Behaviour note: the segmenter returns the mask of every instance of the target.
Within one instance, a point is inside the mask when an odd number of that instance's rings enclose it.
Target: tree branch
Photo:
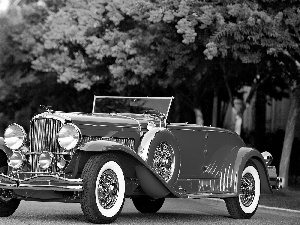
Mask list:
[[[269,74],[262,79],[260,80],[256,78],[260,76],[259,75],[258,73],[256,77],[254,80],[253,85],[252,83],[251,89],[248,96],[247,97],[245,102],[247,107],[249,106],[252,99],[254,95],[257,90],[262,84],[266,82],[266,81],[271,75],[271,73],[267,73]]]
[[[225,86],[226,86],[228,92],[231,105],[234,106],[233,100],[233,96],[232,91],[229,85],[229,83],[227,77],[227,73],[224,62],[222,62],[221,61],[220,66],[223,72],[223,77],[225,82]]]
[[[287,50],[284,50],[282,51],[284,55],[288,56],[293,62],[294,60],[294,62],[297,67],[299,71],[300,69],[300,65],[299,61],[292,56]]]

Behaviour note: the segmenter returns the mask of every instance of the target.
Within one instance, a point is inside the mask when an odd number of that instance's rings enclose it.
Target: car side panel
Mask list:
[[[226,172],[224,171],[222,172],[227,174],[227,176],[232,177],[228,174],[232,174],[233,170],[234,161],[236,160],[236,155],[231,153],[237,152],[239,148],[245,146],[243,141],[234,133],[226,131],[214,130],[205,130],[206,139],[205,140],[205,148],[206,146],[204,157],[204,165],[203,173],[201,178],[215,178],[219,170],[221,172],[223,168],[227,168]]]
[[[192,179],[201,178],[202,170],[204,162],[205,137],[205,134],[206,133],[192,130],[171,129],[171,131],[174,135],[178,141],[180,151],[181,163],[181,167],[179,177],[179,179]]]
[[[181,172],[176,187],[179,190],[184,190],[185,192],[194,194],[206,192],[215,193],[231,193],[238,194],[241,176],[242,172],[247,161],[251,159],[257,165],[262,182],[262,191],[268,193],[270,192],[269,180],[263,158],[257,150],[249,148],[246,148],[244,143],[239,136],[232,132],[222,129],[207,127],[201,127],[197,126],[193,127],[190,125],[188,126],[171,126],[169,128],[178,140],[182,157]]]

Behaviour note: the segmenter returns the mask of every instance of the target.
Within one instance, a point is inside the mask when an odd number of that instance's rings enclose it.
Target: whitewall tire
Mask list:
[[[118,161],[115,157],[108,155],[96,155],[91,157],[88,161],[85,166],[82,174],[83,182],[83,190],[81,198],[81,207],[83,212],[89,221],[95,223],[110,223],[116,220],[121,211],[123,207],[125,196],[125,181],[123,171]]]
[[[261,185],[260,178],[256,165],[252,161],[248,161],[242,173],[240,184],[240,191],[239,196],[231,198],[225,198],[226,205],[229,213],[233,218],[242,219],[248,219],[252,217],[255,213],[257,209],[259,203],[260,193],[260,189]]]

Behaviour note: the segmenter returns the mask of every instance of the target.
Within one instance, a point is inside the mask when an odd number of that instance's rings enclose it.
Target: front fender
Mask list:
[[[160,197],[164,197],[170,193],[176,194],[170,185],[169,185],[155,173],[147,163],[134,151],[128,147],[116,142],[104,140],[90,141],[79,149],[86,152],[108,152],[117,156],[121,163],[125,174],[130,178],[138,178],[139,184],[145,193],[150,196],[156,198]]]
[[[137,152],[140,157],[145,161],[147,161],[149,153],[149,149],[152,141],[157,134],[157,133],[161,131],[166,130],[167,129],[161,128],[154,128],[150,130],[144,135],[144,136],[141,142]]]
[[[234,167],[234,173],[236,177],[236,181],[234,184],[234,192],[238,194],[240,193],[240,184],[243,170],[248,160],[252,160],[255,164],[258,170],[260,176],[261,184],[261,191],[264,193],[272,193],[272,191],[269,180],[267,170],[267,168],[264,162],[264,160],[260,152],[254,149],[245,147],[242,147],[238,150]]]
[[[4,138],[2,137],[0,137],[0,151],[2,150],[6,155],[8,159],[13,153],[13,151],[11,149],[7,148],[4,142]]]

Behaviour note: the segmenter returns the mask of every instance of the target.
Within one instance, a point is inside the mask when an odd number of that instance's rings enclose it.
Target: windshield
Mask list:
[[[129,113],[144,114],[142,113],[151,114],[162,114],[167,117],[169,110],[173,97],[127,97],[105,96],[95,96],[94,98],[93,113]]]

